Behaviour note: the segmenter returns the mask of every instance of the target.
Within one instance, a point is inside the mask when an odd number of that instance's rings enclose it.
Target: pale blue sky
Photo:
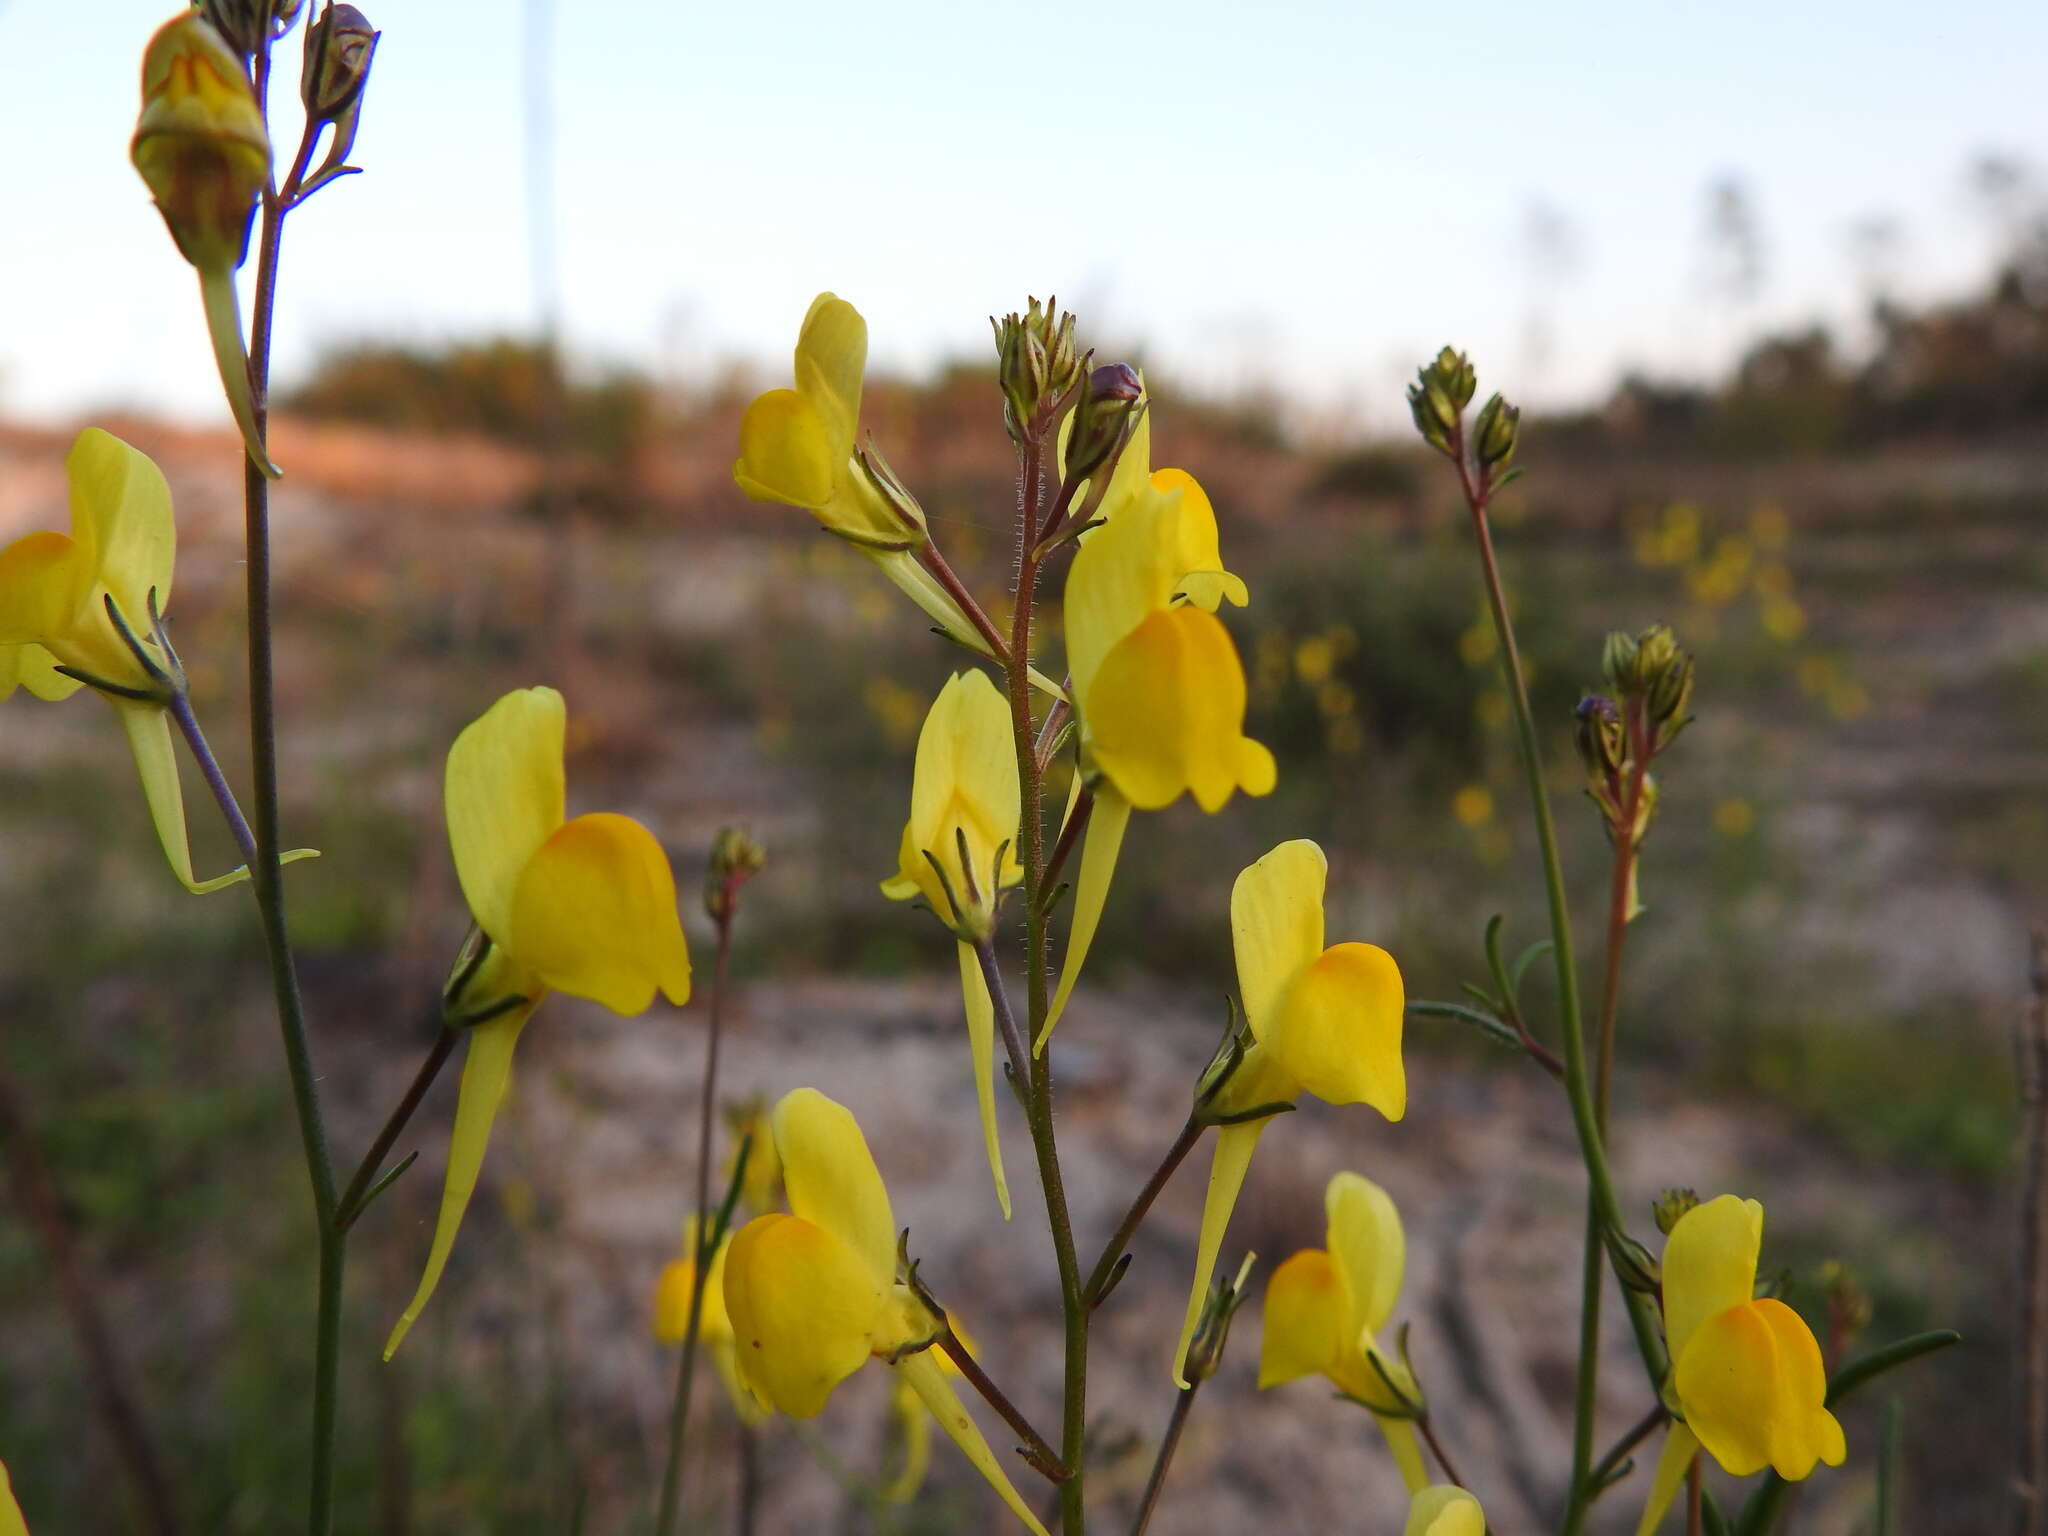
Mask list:
[[[686,0],[557,0],[555,66],[561,281],[571,343],[692,377],[734,356],[779,368],[810,295],[830,286],[865,310],[879,361],[912,367],[987,344],[986,314],[1056,289],[1108,340],[1145,339],[1151,363],[1213,385],[1281,381],[1326,411],[1397,410],[1399,378],[1444,339],[1473,349],[1488,380],[1525,395],[1582,396],[1629,363],[1685,372],[1726,351],[1739,326],[1806,312],[1853,315],[1860,304],[1846,233],[1858,219],[1885,212],[1906,227],[1905,290],[1953,292],[1982,273],[1991,243],[1961,184],[1967,158],[1988,147],[2048,163],[2048,121],[2039,108],[2048,5],[2015,0],[1934,8],[1919,0],[1362,3],[938,3],[934,0],[703,7]],[[219,411],[194,288],[126,161],[140,52],[165,0],[0,0],[0,141],[10,193],[0,238],[0,410],[50,417],[123,401],[205,418]],[[280,310],[280,368],[288,377],[320,342],[361,332],[447,336],[521,324],[533,314],[521,157],[522,1],[386,0],[364,6],[386,32],[355,157],[368,171],[321,194],[291,221]],[[1745,320],[1703,292],[1704,185],[1732,171],[1753,188],[1769,244],[1766,289]],[[1535,199],[1570,216],[1578,268],[1555,292],[1556,357],[1537,369],[1524,338],[1532,286],[1520,231]]]

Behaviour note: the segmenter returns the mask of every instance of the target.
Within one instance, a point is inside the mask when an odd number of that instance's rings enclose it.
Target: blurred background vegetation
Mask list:
[[[1714,385],[1624,380],[1600,408],[1531,420],[1499,524],[1583,913],[1594,911],[1606,861],[1594,815],[1577,804],[1569,721],[1609,630],[1667,621],[1699,656],[1698,723],[1668,761],[1625,999],[1624,1095],[1651,1114],[1703,1095],[1732,1126],[1788,1126],[1794,1161],[1754,1169],[1800,1304],[1824,1315],[1823,1261],[1846,1261],[1875,1306],[1870,1338],[1954,1323],[1969,1346],[1905,1380],[1915,1530],[1990,1530],[2005,1495],[2015,1104],[2010,1037],[2027,989],[2027,927],[2048,908],[2048,545],[2048,226],[2032,220],[1978,295],[1920,310],[1877,296],[1868,346],[1807,329],[1761,339]],[[772,851],[741,925],[740,983],[852,971],[885,988],[932,971],[930,935],[874,895],[893,858],[914,735],[950,657],[859,559],[796,514],[744,504],[727,478],[744,380],[686,392],[510,335],[422,347],[376,339],[339,347],[284,399],[279,454],[290,839],[325,851],[290,883],[339,1146],[358,1148],[429,1039],[428,1003],[461,924],[437,813],[440,753],[497,689],[547,677],[571,696],[574,804],[632,811],[664,837],[686,889],[717,825],[745,820]],[[55,708],[9,704],[0,776],[2,1067],[110,1314],[192,1529],[252,1534],[289,1528],[301,1495],[302,1325],[311,1237],[252,924],[238,895],[186,901],[165,880],[112,725],[89,699]],[[1314,835],[1333,852],[1332,930],[1385,942],[1419,996],[1457,996],[1492,912],[1524,943],[1543,927],[1506,708],[1461,512],[1436,461],[1406,438],[1309,439],[1278,398],[1185,398],[1156,378],[1155,463],[1186,466],[1209,488],[1254,605],[1229,617],[1252,679],[1251,732],[1281,757],[1280,790],[1207,819],[1185,806],[1136,823],[1093,969],[1097,989],[1165,988],[1209,1028],[1228,876],[1282,836]],[[513,1119],[443,1296],[397,1367],[357,1360],[348,1384],[344,1530],[502,1532],[621,1529],[658,1468],[648,1427],[666,1368],[629,1321],[615,1361],[575,1384],[561,1343],[590,1302],[537,1255],[594,1240],[549,1177],[554,1153]],[[34,1224],[0,1225],[0,1438],[30,1509],[77,1511],[38,1532],[125,1530],[114,1470]],[[865,417],[988,604],[1003,602],[1010,466],[984,364],[872,385]],[[176,620],[206,720],[224,743],[239,729],[233,455],[218,438],[112,422],[165,461],[186,523]],[[350,1337],[374,1340],[414,1273],[433,1175],[417,1172],[362,1224]],[[62,434],[6,428],[0,454],[26,529],[60,517]],[[1414,1024],[1411,1072],[1525,1073],[1479,1043]],[[567,1010],[520,1067],[552,1081],[600,1029]],[[588,1254],[630,1318],[659,1254]],[[955,1529],[945,1493],[890,1528]],[[448,1104],[437,1096],[414,1140],[437,1149]],[[696,1033],[655,1020],[673,1050],[694,1055]],[[1803,1186],[1803,1161],[1854,1176]],[[679,1218],[687,1166],[665,1171]]]

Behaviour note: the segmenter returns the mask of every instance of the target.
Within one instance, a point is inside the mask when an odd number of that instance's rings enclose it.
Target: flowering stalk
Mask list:
[[[1568,903],[1537,735],[1522,663],[1508,611],[1488,516],[1490,501],[1514,447],[1514,419],[1496,397],[1483,414],[1480,440],[1469,445],[1480,457],[1475,474],[1462,413],[1472,394],[1471,365],[1447,348],[1411,393],[1411,404],[1426,438],[1454,464],[1472,524],[1503,674],[1516,724],[1520,759],[1531,800],[1545,882],[1564,1052],[1565,1087],[1589,1182],[1589,1196],[1597,1218],[1596,1248],[1623,1229],[1589,1071]],[[1597,1368],[1599,1271],[1589,1262],[1582,1311],[1571,1491],[1565,1528],[1568,1533],[1580,1528],[1593,1438],[1593,1379]],[[1643,1362],[1655,1388],[1667,1375],[1664,1352],[1647,1299],[1622,1287]]]

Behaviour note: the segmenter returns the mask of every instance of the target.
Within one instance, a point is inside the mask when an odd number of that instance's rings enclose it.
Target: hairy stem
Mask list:
[[[1049,1007],[1043,789],[1029,676],[1038,565],[1039,512],[1044,503],[1046,446],[1053,424],[1033,421],[1021,445],[1018,484],[1019,547],[1014,608],[1008,652],[1007,682],[1023,810],[1019,854],[1024,870],[1028,1039],[1037,1040]],[[1061,1461],[1072,1475],[1059,1485],[1061,1524],[1066,1536],[1079,1536],[1084,1529],[1083,1462],[1089,1312],[1082,1295],[1076,1250],[1054,1133],[1050,1054],[1042,1051],[1028,1060],[1025,1103],[1046,1205],[1060,1283],[1064,1331],[1064,1377]]]
[[[710,1166],[719,1051],[732,941],[733,907],[729,900],[715,917],[716,947],[713,981],[708,1002],[708,1033],[700,1109],[695,1201],[697,1220],[689,1309],[670,1420],[668,1452],[664,1470],[656,1529],[657,1536],[671,1536],[679,1513],[688,1422],[706,1284],[712,1254]]]

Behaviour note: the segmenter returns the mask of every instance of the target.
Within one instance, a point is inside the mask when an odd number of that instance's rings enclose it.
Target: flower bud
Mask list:
[[[1074,338],[1075,322],[1072,314],[1056,310],[1056,300],[1044,305],[1032,297],[1024,315],[1012,314],[999,321],[992,319],[999,359],[998,374],[1005,401],[1005,423],[1013,439],[1021,443],[1029,432],[1042,429],[1039,415],[1062,399],[1079,383],[1085,360],[1077,355]]]
[[[300,93],[310,120],[337,123],[338,137],[342,118],[346,114],[348,138],[353,136],[354,111],[367,80],[380,33],[371,26],[361,11],[352,5],[336,4],[328,6],[311,26],[305,52]]]
[[[1625,1234],[1611,1232],[1609,1240],[1618,1281],[1626,1288],[1641,1294],[1656,1294],[1661,1286],[1661,1270],[1656,1260],[1641,1243]]]
[[[1070,483],[1086,479],[1113,461],[1131,437],[1144,405],[1142,381],[1129,365],[1119,363],[1102,366],[1092,371],[1075,405],[1067,442],[1065,472]]]
[[[1249,1294],[1246,1283],[1256,1259],[1256,1254],[1247,1254],[1234,1278],[1217,1277],[1213,1282],[1188,1348],[1183,1377],[1191,1386],[1214,1375],[1221,1364],[1233,1317]]]
[[[1681,1217],[1701,1203],[1697,1193],[1689,1188],[1672,1188],[1664,1191],[1654,1202],[1653,1209],[1654,1218],[1660,1232],[1668,1236]]]
[[[1497,473],[1511,462],[1517,446],[1520,409],[1508,404],[1498,392],[1488,398],[1477,417],[1475,431],[1478,458],[1483,469]]]
[[[715,835],[708,861],[704,889],[704,901],[707,914],[717,923],[728,922],[737,909],[739,889],[765,866],[765,849],[740,826],[725,826]]]
[[[930,540],[926,516],[916,498],[888,464],[877,447],[871,442],[855,450],[854,456],[869,487],[890,509],[903,528],[902,541],[890,547],[900,549],[919,549]]]
[[[181,254],[201,272],[230,273],[244,261],[253,214],[271,173],[270,146],[264,120],[241,60],[217,30],[197,14],[185,14],[159,28],[145,52],[142,77],[142,110],[131,146],[131,159],[151,191]]]

